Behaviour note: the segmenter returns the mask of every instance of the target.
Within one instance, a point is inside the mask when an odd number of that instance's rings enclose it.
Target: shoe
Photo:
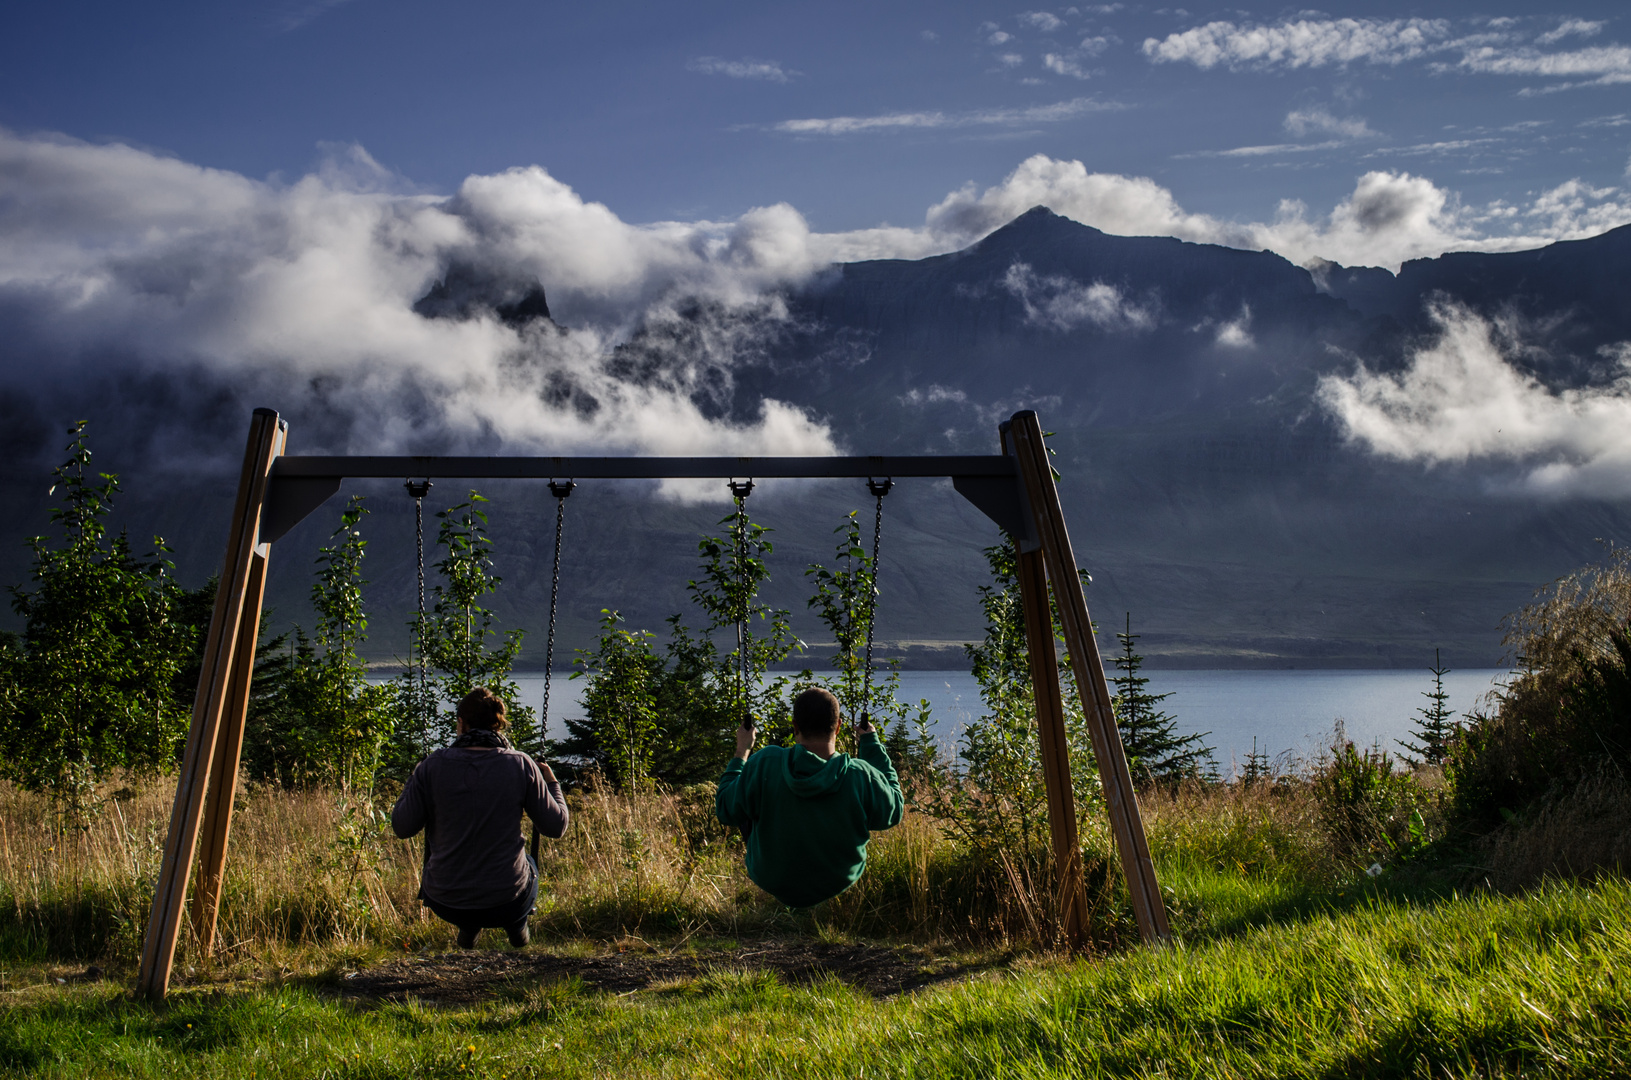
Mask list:
[[[517,927],[508,928],[509,943],[516,948],[525,948],[530,942],[530,927],[527,922],[523,922]]]
[[[457,946],[461,949],[473,949],[479,932],[479,928],[461,928],[458,933],[456,940]]]

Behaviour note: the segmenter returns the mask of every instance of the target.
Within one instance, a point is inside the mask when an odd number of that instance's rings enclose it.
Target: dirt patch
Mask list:
[[[796,940],[744,941],[731,946],[673,951],[639,949],[588,956],[554,954],[535,947],[526,951],[478,950],[410,957],[340,976],[334,986],[343,997],[376,1001],[401,1001],[412,998],[428,1003],[452,1005],[484,1001],[521,982],[547,982],[575,976],[594,989],[617,994],[639,991],[661,983],[690,979],[717,968],[773,972],[788,984],[809,984],[831,975],[880,999],[964,977],[991,966],[987,964],[962,964],[909,949],[857,944],[829,944]]]

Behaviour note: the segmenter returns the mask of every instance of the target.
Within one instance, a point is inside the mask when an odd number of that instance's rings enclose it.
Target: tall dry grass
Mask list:
[[[1575,787],[1558,792],[1479,840],[1474,846],[1480,872],[1490,885],[1504,892],[1531,888],[1547,878],[1594,878],[1603,873],[1631,874],[1631,782],[1616,773],[1606,772],[1583,779]]]
[[[912,811],[898,828],[873,837],[867,872],[851,890],[811,911],[792,912],[755,887],[745,875],[740,837],[716,822],[712,784],[673,792],[648,791],[631,797],[600,789],[572,793],[573,825],[562,840],[543,843],[534,934],[547,939],[714,936],[797,928],[825,934],[1037,948],[1058,945],[1059,884],[1046,848],[981,850],[960,842],[930,815]],[[339,790],[250,786],[238,796],[213,961],[276,957],[279,951],[334,946],[436,948],[451,945],[453,930],[427,914],[416,899],[421,840],[399,841],[388,830],[389,799],[370,802]],[[173,797],[173,782],[153,782],[133,791],[105,792],[101,815],[85,830],[52,831],[49,800],[0,784],[0,961],[106,959],[129,964],[139,951]],[[1165,881],[1202,885],[1233,881],[1316,887],[1357,870],[1341,858],[1322,824],[1315,782],[1298,776],[1254,783],[1192,784],[1147,792],[1140,798],[1151,848]],[[1561,844],[1560,834],[1624,836],[1630,795],[1605,790],[1595,800],[1540,816],[1491,857],[1514,865],[1552,851],[1624,861],[1623,843],[1607,855]],[[1094,944],[1105,949],[1136,938],[1112,837],[1102,812],[1083,806],[1080,821]],[[184,967],[205,963],[188,927],[177,960]]]
[[[714,819],[712,784],[675,792],[649,792],[630,797],[596,789],[570,795],[574,820],[564,839],[542,844],[535,934],[552,938],[727,935],[799,928],[819,933],[1046,947],[1057,941],[1057,885],[1046,851],[1005,851],[998,860],[958,844],[929,816],[913,813],[897,828],[874,836],[863,880],[835,900],[810,911],[792,912],[753,885],[744,871],[740,838]],[[341,790],[250,786],[237,798],[213,960],[258,957],[309,946],[438,946],[451,943],[452,930],[426,913],[416,899],[422,843],[396,840],[387,826],[388,800],[371,803]],[[49,800],[0,784],[0,960],[106,959],[128,964],[138,956],[173,799],[173,780],[103,794],[102,811],[87,828],[53,831]],[[1089,833],[1085,853],[1098,942],[1110,946],[1129,930],[1108,836]],[[176,961],[184,968],[205,962],[188,925]]]

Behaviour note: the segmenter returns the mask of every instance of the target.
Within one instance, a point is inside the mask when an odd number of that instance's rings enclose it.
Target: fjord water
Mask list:
[[[1151,694],[1172,693],[1160,706],[1176,719],[1182,732],[1204,732],[1225,774],[1234,762],[1243,765],[1253,749],[1273,757],[1288,752],[1304,756],[1316,753],[1340,719],[1349,738],[1366,747],[1379,742],[1385,750],[1396,751],[1395,740],[1408,738],[1433,686],[1430,672],[1420,670],[1145,670]],[[953,749],[964,727],[982,712],[978,686],[967,671],[902,671],[900,697],[908,701],[929,700],[933,709],[933,731],[947,749]],[[1448,707],[1456,717],[1477,707],[1508,673],[1505,669],[1452,670],[1444,679]],[[557,673],[551,692],[550,736],[563,735],[562,716],[579,716],[582,682]],[[543,702],[544,677],[540,671],[515,675],[524,701],[536,708]]]

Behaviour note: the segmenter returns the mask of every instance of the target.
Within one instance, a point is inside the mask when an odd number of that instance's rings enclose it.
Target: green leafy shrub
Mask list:
[[[69,429],[68,459],[55,469],[54,491],[64,502],[50,514],[61,535],[55,546],[44,535],[31,538],[33,587],[12,586],[12,606],[25,623],[24,632],[0,642],[0,773],[31,790],[50,792],[60,812],[77,821],[94,809],[96,782],[118,770],[153,774],[174,766],[186,731],[192,694],[179,685],[207,627],[198,617],[209,608],[203,597],[182,588],[171,575],[164,542],[155,536],[152,553],[138,558],[124,533],[108,539],[106,519],[120,485],[115,474],[88,475],[91,457],[85,421]]]
[[[980,601],[987,621],[983,641],[965,646],[984,706],[982,715],[966,727],[961,740],[957,774],[938,799],[924,807],[966,848],[981,874],[1040,880],[1052,873],[1046,791],[1042,771],[1029,652],[1013,545],[1007,542],[985,549],[992,583],[980,587]],[[1085,823],[1099,813],[1101,789],[1075,681],[1067,659],[1060,667],[1061,689],[1077,816],[1082,836],[1092,831]]]
[[[1310,781],[1322,826],[1338,858],[1364,863],[1381,860],[1426,842],[1427,832],[1421,809],[1426,801],[1420,787],[1409,773],[1396,770],[1393,759],[1378,747],[1360,751],[1352,741],[1343,737],[1340,724],[1330,752],[1313,765]]]

